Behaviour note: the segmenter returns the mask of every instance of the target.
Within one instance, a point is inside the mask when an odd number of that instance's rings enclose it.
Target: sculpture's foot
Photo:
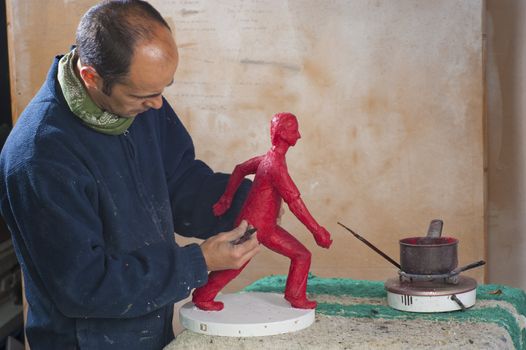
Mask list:
[[[223,309],[224,308],[224,304],[223,302],[213,301],[196,301],[194,300],[193,302],[195,306],[202,310],[207,311],[219,311]]]
[[[315,309],[317,305],[317,301],[310,300],[305,297],[303,298],[299,298],[295,299],[290,297],[285,296],[285,299],[290,303],[292,307],[302,309]]]

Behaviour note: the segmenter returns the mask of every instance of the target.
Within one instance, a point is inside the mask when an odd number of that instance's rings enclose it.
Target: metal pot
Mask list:
[[[442,220],[435,219],[431,221],[426,237],[415,237],[405,238],[400,240],[400,265],[402,271],[409,274],[422,275],[435,275],[448,273],[454,270],[458,264],[457,252],[458,240],[451,237],[441,237],[443,224]]]
[[[427,237],[412,237],[400,240],[400,262],[401,270],[409,274],[424,275],[430,275],[445,274],[454,270],[458,266],[457,250],[458,240],[450,237],[439,237],[435,238]]]
[[[400,264],[394,260],[371,243],[348,227],[339,222],[338,223],[365,244],[398,268],[400,275],[411,279],[416,277],[435,278],[448,278],[455,279],[459,273],[486,264],[483,260],[457,268],[458,262],[457,253],[458,239],[450,237],[441,237],[443,222],[438,220],[432,220],[426,237],[415,237],[405,238],[400,240]]]

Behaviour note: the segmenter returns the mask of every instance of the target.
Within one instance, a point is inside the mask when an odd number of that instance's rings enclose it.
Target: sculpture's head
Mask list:
[[[278,113],[273,116],[271,123],[271,141],[273,145],[276,145],[280,139],[287,143],[288,145],[293,146],[296,144],[297,140],[301,138],[299,131],[299,127],[296,116],[290,113]]]

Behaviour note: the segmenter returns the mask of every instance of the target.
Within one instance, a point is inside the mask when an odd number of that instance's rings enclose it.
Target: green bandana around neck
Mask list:
[[[65,99],[71,111],[87,126],[101,133],[112,135],[119,135],[124,133],[133,122],[134,117],[121,117],[103,110],[98,107],[93,101],[88,94],[75,72],[75,65],[77,60],[76,49],[74,49],[62,57],[59,62],[57,78],[63,93]]]

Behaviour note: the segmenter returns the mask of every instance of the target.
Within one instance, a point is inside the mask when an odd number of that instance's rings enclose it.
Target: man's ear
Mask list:
[[[102,88],[102,86],[103,82],[101,77],[100,76],[93,67],[89,66],[82,66],[79,68],[79,72],[80,76],[84,83],[86,87],[92,89],[96,89],[98,90]]]

